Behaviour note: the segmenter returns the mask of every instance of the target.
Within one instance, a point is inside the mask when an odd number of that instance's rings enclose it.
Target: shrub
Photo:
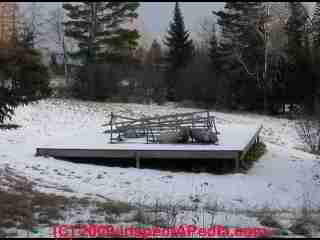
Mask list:
[[[260,143],[255,144],[247,153],[243,160],[243,161],[245,164],[246,165],[241,167],[245,169],[243,170],[248,170],[252,167],[255,162],[259,160],[262,155],[266,153],[266,145],[262,142],[258,142]]]
[[[307,116],[303,116],[298,119],[298,120],[296,124],[296,129],[299,136],[303,143],[307,145],[311,153],[318,154],[320,153],[320,123],[319,119],[312,117]]]
[[[50,95],[51,91],[49,85],[49,75],[48,68],[42,63],[41,54],[37,51],[33,49],[28,49],[17,47],[18,48],[0,49],[0,69],[1,73],[0,86],[0,124],[7,118],[10,120],[14,113],[14,110],[18,105],[27,103]]]
[[[75,74],[74,81],[72,87],[73,96],[79,98],[83,99],[98,100],[104,100],[108,98],[112,97],[118,94],[118,85],[124,72],[123,66],[119,65],[103,64],[91,64],[86,66],[82,66],[78,68]]]

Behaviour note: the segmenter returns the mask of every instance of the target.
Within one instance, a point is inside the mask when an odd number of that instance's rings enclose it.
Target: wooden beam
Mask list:
[[[124,121],[120,123],[126,124],[130,124],[144,120],[142,121],[149,121],[161,119],[172,118],[170,117],[175,118],[177,115],[178,117],[185,116],[190,116],[194,115],[207,113],[207,111],[201,111],[197,112],[185,113],[179,114],[163,115],[164,116],[151,117],[143,118],[135,120],[125,121]],[[119,116],[118,114],[117,116]]]
[[[136,159],[136,154],[139,154],[139,159],[204,159],[234,159],[239,157],[239,151],[233,150],[214,150],[210,151],[206,150],[203,151],[199,150],[159,150],[141,150],[119,149],[77,149],[75,148],[71,149],[51,148],[37,148],[36,153],[37,156],[48,156],[60,158],[113,158]]]
[[[127,130],[128,129],[140,128],[145,126],[145,125],[149,127],[159,127],[171,126],[169,127],[176,126],[177,124],[177,120],[175,119],[176,120],[171,120],[163,121],[159,123],[158,121],[156,122],[150,122],[146,121],[146,124],[141,123],[129,125],[123,125],[122,122],[116,123],[114,123],[118,130],[123,131]],[[201,117],[194,121],[194,124],[202,124],[203,126],[207,126],[207,118],[203,117]],[[192,118],[188,119],[180,119],[179,121],[179,125],[188,124],[192,125]],[[121,125],[119,126],[116,125]]]

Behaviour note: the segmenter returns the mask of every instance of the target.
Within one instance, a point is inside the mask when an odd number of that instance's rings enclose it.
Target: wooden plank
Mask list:
[[[126,125],[118,126],[117,128],[118,130],[123,131],[127,130],[128,129],[140,128],[145,126],[151,127],[172,126],[172,125],[176,126],[177,124],[177,120],[166,120],[168,121],[158,122],[146,122],[148,123],[144,125],[144,124],[141,123],[133,125]],[[208,123],[207,118],[198,118],[194,123],[202,124],[206,126],[208,126],[207,121]],[[184,124],[188,124],[192,125],[192,118],[188,119],[185,119],[179,120],[180,125]],[[121,125],[121,123],[116,123],[113,125],[117,126],[117,125]]]
[[[136,121],[140,119],[138,119],[132,118],[119,115],[114,114],[115,117],[118,118],[119,118],[131,121]]]
[[[139,159],[143,158],[144,159],[234,159],[238,157],[240,151],[230,150],[214,150],[210,151],[174,150],[146,150],[108,149],[70,149],[48,148],[37,148],[36,156],[50,156],[60,158],[123,158],[127,159],[129,158],[136,159],[137,154],[139,155]]]
[[[164,115],[162,116],[150,117],[138,119],[135,121],[124,121],[120,123],[127,124],[125,123],[131,124],[135,122],[138,122],[143,120],[144,121],[148,121],[162,119],[171,118],[171,117],[173,118],[177,116],[179,117],[183,116],[187,116],[191,115],[190,116],[194,115],[207,113],[207,111],[201,111],[197,112],[185,113],[178,114]]]

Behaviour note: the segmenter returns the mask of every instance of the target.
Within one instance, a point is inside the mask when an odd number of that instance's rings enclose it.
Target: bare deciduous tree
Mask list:
[[[66,81],[67,85],[69,82],[69,77],[67,65],[68,61],[67,48],[66,44],[65,31],[64,27],[63,22],[65,18],[64,10],[63,10],[62,6],[60,6],[50,11],[49,16],[48,22],[49,24],[49,32],[52,37],[52,39],[61,51],[62,51],[63,55],[63,59],[64,69]]]
[[[34,2],[35,3],[30,3],[26,6],[23,9],[20,13],[19,19],[19,23],[20,29],[23,33],[28,38],[30,46],[31,47],[33,48],[42,43],[46,40],[44,31],[46,22],[44,16],[44,6],[40,4],[38,4]]]
[[[272,87],[273,83],[272,78],[268,78],[267,73],[268,75],[270,60],[271,40],[270,36],[272,31],[272,27],[270,11],[271,5],[270,3],[265,3],[263,9],[260,13],[259,20],[257,23],[252,23],[251,25],[253,28],[259,39],[262,44],[263,52],[263,57],[264,59],[262,64],[257,63],[256,65],[251,68],[249,66],[245,61],[243,56],[245,51],[248,47],[248,45],[244,45],[238,44],[233,48],[233,52],[235,57],[248,75],[256,80],[258,85],[263,91],[264,107],[264,111],[267,112],[268,107],[267,96],[268,92]]]
[[[299,136],[303,143],[306,144],[309,149],[311,153],[318,154],[319,156],[320,152],[320,123],[319,119],[308,116],[303,115],[302,117],[298,119],[296,126],[296,129]]]

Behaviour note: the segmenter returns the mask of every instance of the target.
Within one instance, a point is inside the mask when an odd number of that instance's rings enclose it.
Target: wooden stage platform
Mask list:
[[[122,143],[114,143],[110,144],[108,134],[104,134],[100,132],[90,131],[83,131],[76,136],[72,136],[65,138],[49,142],[36,149],[36,156],[48,156],[58,158],[83,158],[124,159],[134,159],[136,162],[136,167],[140,168],[140,159],[231,159],[235,160],[235,169],[239,170],[239,163],[253,144],[259,141],[259,136],[262,126],[250,126],[232,124],[232,126],[219,126],[220,135],[219,136],[219,145],[205,144],[146,144],[144,139],[129,140]]]

